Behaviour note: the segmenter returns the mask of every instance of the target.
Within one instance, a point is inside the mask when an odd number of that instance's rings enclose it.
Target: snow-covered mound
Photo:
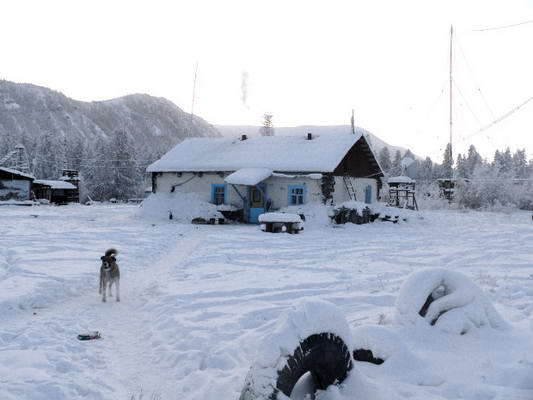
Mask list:
[[[475,328],[488,327],[498,329],[506,329],[508,325],[495,309],[486,295],[465,275],[459,272],[440,268],[432,268],[417,271],[411,274],[404,283],[397,298],[394,322],[401,325],[410,324],[421,326],[433,325],[443,331],[456,334],[464,334]]]
[[[318,202],[309,202],[309,203],[301,205],[288,206],[280,209],[278,212],[292,213],[295,214],[303,214],[305,218],[305,226],[306,230],[313,229],[319,229],[331,225],[331,220],[330,215],[331,211],[331,207]]]
[[[380,358],[385,362],[378,366],[366,363],[356,363],[355,368],[360,369],[366,376],[374,378],[381,376],[386,376],[389,380],[409,382],[416,385],[429,386],[438,385],[442,383],[443,379],[431,371],[428,363],[415,355],[411,351],[404,343],[400,336],[390,329],[390,328],[378,325],[366,325],[353,328],[353,342],[354,350],[361,349],[370,350],[375,358]]]
[[[157,193],[151,195],[142,203],[138,213],[138,217],[151,220],[169,220],[169,215],[172,214],[172,220],[180,222],[189,222],[194,218],[200,217],[206,219],[223,216],[216,210],[222,207],[203,201],[196,193]]]

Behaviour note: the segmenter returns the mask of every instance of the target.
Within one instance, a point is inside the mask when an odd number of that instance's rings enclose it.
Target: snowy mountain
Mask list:
[[[347,133],[351,131],[351,127],[347,125],[317,126],[307,125],[291,127],[275,127],[275,134],[280,136],[291,135],[305,135],[308,133],[319,134],[330,134]],[[244,134],[251,136],[256,136],[260,134],[259,132],[260,126],[217,125],[216,125],[215,124],[216,129],[224,136],[236,136]],[[391,155],[393,155],[398,149],[403,154],[407,151],[404,147],[390,145],[370,132],[365,131],[367,138],[369,138],[377,155],[383,147],[388,147]]]
[[[191,136],[219,136],[218,132],[209,124],[200,118],[186,113],[168,100],[143,94],[134,94],[107,101],[84,102],[71,99],[59,92],[31,84],[23,84],[0,80],[0,138],[9,138],[13,141],[30,142],[48,134],[71,140],[82,139],[88,146],[99,137],[109,139],[115,130],[124,129],[129,133],[140,148],[147,147],[152,152],[165,152],[183,138]]]

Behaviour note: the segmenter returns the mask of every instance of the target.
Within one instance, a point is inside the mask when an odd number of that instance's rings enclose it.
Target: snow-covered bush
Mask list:
[[[220,207],[204,201],[196,193],[158,193],[152,194],[144,200],[139,209],[138,216],[145,219],[154,220],[168,220],[171,213],[173,220],[180,222],[189,222],[194,218],[200,217],[207,220],[216,217],[220,218],[223,216],[217,211]]]
[[[447,209],[452,206],[449,201],[441,196],[441,192],[437,180],[432,182],[423,182],[417,183],[416,190],[416,198],[419,209],[424,210]]]
[[[394,322],[401,325],[427,326],[432,325],[443,331],[456,334],[464,334],[475,328],[488,327],[498,329],[505,329],[508,325],[495,309],[486,295],[468,277],[461,273],[441,268],[432,268],[417,271],[408,276],[401,288],[396,303],[396,308],[394,318]]]

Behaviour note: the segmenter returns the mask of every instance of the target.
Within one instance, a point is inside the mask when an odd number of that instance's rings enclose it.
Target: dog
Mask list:
[[[111,248],[106,251],[104,256],[101,257],[102,262],[100,270],[100,279],[99,294],[102,294],[102,301],[106,303],[107,287],[109,290],[109,296],[112,296],[111,288],[114,283],[116,287],[116,301],[119,302],[120,300],[120,273],[118,264],[116,263],[116,259],[115,257],[118,253],[116,249]]]

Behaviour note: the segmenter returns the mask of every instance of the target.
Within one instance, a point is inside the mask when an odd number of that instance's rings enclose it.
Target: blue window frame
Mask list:
[[[290,185],[288,188],[288,204],[291,205],[296,205],[303,204],[305,203],[306,191],[306,186],[304,185]]]
[[[226,184],[212,184],[211,187],[211,202],[216,205],[225,204],[227,203],[227,191]]]

